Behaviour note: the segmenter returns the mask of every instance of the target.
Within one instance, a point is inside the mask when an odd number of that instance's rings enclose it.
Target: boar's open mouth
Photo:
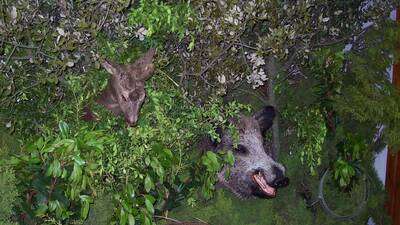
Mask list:
[[[252,178],[262,193],[264,195],[267,197],[275,197],[276,195],[276,189],[268,184],[264,176],[261,172],[262,171],[256,171],[252,176]]]

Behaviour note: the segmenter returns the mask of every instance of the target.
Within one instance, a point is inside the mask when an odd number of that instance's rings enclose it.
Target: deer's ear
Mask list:
[[[276,114],[274,107],[270,106],[266,106],[261,110],[254,114],[253,117],[254,118],[256,119],[260,127],[262,133],[263,133],[271,127]]]
[[[147,66],[145,65],[151,64],[156,51],[156,49],[152,48],[150,49],[139,59],[136,62],[134,62],[139,64],[139,66]]]
[[[130,74],[135,77],[135,80],[140,80],[144,81],[148,79],[152,74],[154,70],[154,64],[152,63],[156,50],[152,48],[151,47],[144,55],[129,66],[131,72]]]
[[[118,71],[114,63],[112,63],[106,60],[105,60],[101,62],[101,64],[107,71],[108,72],[113,75],[113,74],[117,74],[118,72]]]
[[[135,61],[135,62],[130,65],[133,68],[143,68],[150,64],[152,64],[153,58],[155,54],[156,50],[153,48],[151,48],[141,57]]]

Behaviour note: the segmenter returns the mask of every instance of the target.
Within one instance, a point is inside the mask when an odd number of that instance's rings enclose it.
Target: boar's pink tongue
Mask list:
[[[263,175],[260,172],[258,173],[253,174],[253,178],[254,180],[259,186],[263,192],[269,196],[275,196],[276,192],[275,188],[272,187],[268,185]]]

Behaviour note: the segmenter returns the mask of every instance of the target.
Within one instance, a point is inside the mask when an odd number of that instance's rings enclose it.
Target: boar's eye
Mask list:
[[[244,146],[239,144],[237,148],[236,147],[235,152],[239,153],[240,154],[247,154],[248,153],[248,149]]]

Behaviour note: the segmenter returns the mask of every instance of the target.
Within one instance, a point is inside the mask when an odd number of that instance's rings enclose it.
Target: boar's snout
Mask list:
[[[289,185],[289,178],[285,176],[283,171],[277,167],[275,165],[273,168],[275,176],[276,177],[272,183],[271,186],[275,188],[283,188]]]

